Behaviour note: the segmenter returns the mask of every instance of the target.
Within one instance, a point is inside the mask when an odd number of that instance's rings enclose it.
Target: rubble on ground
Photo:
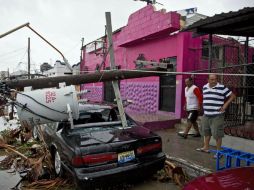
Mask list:
[[[165,182],[170,181],[170,180],[174,182],[181,188],[185,185],[188,180],[188,178],[186,174],[184,172],[182,168],[182,167],[177,166],[173,163],[167,160],[166,159],[164,169],[158,171],[156,176],[157,180],[162,181],[160,182]]]
[[[22,189],[54,189],[68,186],[72,187],[70,180],[56,177],[53,171],[52,160],[51,155],[43,139],[39,142],[33,139],[31,129],[26,126],[18,126],[18,125],[14,128],[6,128],[0,132],[0,148],[5,151],[5,157],[0,163],[0,170],[9,170],[8,173],[14,173],[18,172],[22,178],[15,188],[19,187],[19,185],[22,180]]]

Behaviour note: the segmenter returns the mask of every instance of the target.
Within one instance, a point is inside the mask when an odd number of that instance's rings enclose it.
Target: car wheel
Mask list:
[[[56,149],[55,151],[54,158],[53,163],[54,161],[53,165],[54,163],[54,171],[57,177],[58,176],[62,176],[62,169],[61,158],[58,151]]]

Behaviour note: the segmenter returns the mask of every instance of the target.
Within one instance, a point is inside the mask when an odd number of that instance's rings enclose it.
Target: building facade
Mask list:
[[[72,75],[72,72],[65,63],[58,60],[57,60],[54,65],[53,68],[52,68],[48,70],[43,71],[42,74],[48,77],[54,77],[59,76]]]
[[[184,20],[178,12],[166,12],[165,9],[157,11],[151,4],[129,15],[128,24],[113,33],[113,39],[115,58],[115,63],[119,69],[131,70],[140,68],[139,60],[149,62],[157,62],[158,66],[167,64],[168,71],[187,72],[208,68],[208,36],[193,37],[191,32],[180,32],[183,26],[179,23],[189,23],[191,19]],[[142,113],[173,114],[177,118],[183,117],[184,91],[184,79],[190,75],[176,75],[166,74],[168,75],[124,80],[119,82],[121,94],[124,99],[129,99],[133,101],[132,105],[128,106],[127,111]],[[107,38],[104,36],[88,44],[83,47],[83,60],[81,64],[81,72],[85,72],[94,71],[100,69],[110,69],[109,56],[106,57],[107,53]],[[111,82],[101,83],[85,84],[80,88],[92,91],[84,96],[86,98],[93,101],[113,101],[114,97]],[[218,44],[213,48],[218,62],[225,65],[227,61],[232,63],[232,57],[230,50],[223,48],[218,48],[220,43],[233,45],[237,43],[228,39],[218,37],[214,37],[214,44]],[[207,82],[207,76],[200,77],[197,82],[200,87]],[[193,18],[197,21],[198,13]],[[233,61],[236,64],[240,61],[236,59]],[[253,54],[249,52],[249,60]],[[238,48],[242,45],[238,43]],[[147,67],[154,66],[148,64]]]

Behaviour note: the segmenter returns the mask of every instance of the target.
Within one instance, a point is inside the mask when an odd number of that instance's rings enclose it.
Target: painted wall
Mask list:
[[[149,5],[130,15],[127,25],[114,33],[113,36],[115,59],[116,66],[120,66],[120,69],[135,69],[134,61],[138,58],[139,54],[143,54],[146,60],[158,61],[162,58],[172,57],[176,57],[177,61],[176,70],[177,72],[198,70],[199,69],[207,69],[208,65],[208,61],[201,60],[201,51],[197,50],[202,48],[202,40],[207,38],[207,36],[193,38],[191,32],[178,32],[180,28],[180,15],[175,12],[167,12],[164,10],[156,11],[152,5]],[[173,115],[171,113],[159,111],[159,92],[160,90],[159,77],[148,77],[146,78],[132,79],[120,81],[121,94],[124,99],[129,99],[133,101],[132,105],[128,106],[129,111],[140,113],[156,113],[156,112]],[[98,49],[91,50],[85,47],[93,45],[92,43],[85,46],[83,53],[84,60],[81,65],[81,70],[94,71],[97,65],[101,65],[103,60],[101,45]],[[176,88],[175,111],[173,114],[179,119],[183,114],[184,90],[184,79],[188,76],[180,75],[176,75]],[[81,85],[83,89],[88,89],[92,91],[84,96],[93,101],[103,101],[103,83],[94,83],[92,84]],[[198,84],[201,88],[206,81],[206,75]],[[105,65],[101,68],[109,67],[109,56],[106,57]],[[215,37],[214,43],[222,42],[220,38]],[[100,40],[106,37],[102,37]]]
[[[178,46],[179,40],[177,35],[168,35],[172,32],[179,30],[179,21],[180,15],[172,12],[166,13],[164,10],[156,11],[152,5],[149,5],[129,16],[128,23],[121,31],[114,33],[113,37],[115,58],[116,65],[120,65],[120,69],[135,69],[135,65],[134,62],[140,54],[144,54],[146,60],[158,61],[162,58],[178,56]],[[148,78],[134,79],[121,81],[121,95],[126,99],[131,99],[134,103],[128,107],[128,110],[141,113],[154,113],[158,111],[159,107],[159,77],[146,77]],[[101,65],[103,58],[100,54],[103,50],[87,53],[85,48],[84,51],[84,62],[82,63],[81,70],[85,65],[87,70],[94,70],[97,64]],[[96,83],[84,85],[81,87],[88,89],[92,92],[84,97],[94,101],[99,101],[103,99],[103,91],[102,84]],[[109,58],[107,57],[104,68],[109,67]]]

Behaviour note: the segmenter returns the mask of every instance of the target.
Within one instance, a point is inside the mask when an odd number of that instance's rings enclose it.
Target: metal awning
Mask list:
[[[239,36],[254,37],[254,7],[247,7],[237,11],[225,13],[217,14],[211,17],[208,17],[197,22],[196,22],[185,29],[182,31],[191,31],[199,35],[213,34],[226,35]]]

